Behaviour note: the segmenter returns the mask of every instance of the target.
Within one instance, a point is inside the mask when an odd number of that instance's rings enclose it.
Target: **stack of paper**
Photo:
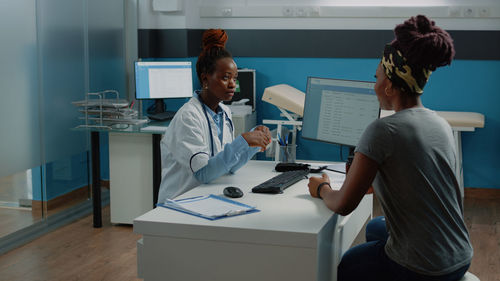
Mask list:
[[[147,132],[154,132],[165,133],[165,132],[168,127],[166,126],[147,126],[142,128],[141,127],[140,131]]]
[[[330,180],[330,185],[332,189],[336,190],[340,190],[345,180],[346,174],[345,163],[337,163],[335,164],[330,164],[326,165],[327,167],[327,169],[323,170],[322,173],[326,173],[329,176]],[[325,165],[316,163],[311,163],[310,162],[311,166],[317,167],[321,167]]]
[[[225,217],[244,214],[259,211],[254,207],[244,204],[225,198],[211,194],[204,196],[200,196],[186,199],[172,200],[167,199],[164,204],[159,204],[160,206],[172,209],[208,219],[213,220]]]

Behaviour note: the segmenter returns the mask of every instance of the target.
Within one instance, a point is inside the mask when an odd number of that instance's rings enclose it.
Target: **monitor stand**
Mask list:
[[[171,120],[174,116],[176,112],[172,111],[166,111],[166,106],[163,99],[156,99],[155,102],[154,107],[152,111],[148,116],[149,119],[157,121],[164,121]]]

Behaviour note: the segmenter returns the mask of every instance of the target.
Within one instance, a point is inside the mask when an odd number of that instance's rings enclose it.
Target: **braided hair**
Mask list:
[[[394,31],[396,38],[389,44],[385,46],[382,62],[383,67],[388,79],[404,93],[411,95],[422,95],[424,87],[433,71],[438,67],[450,65],[455,53],[453,41],[450,35],[445,31],[439,27],[435,26],[435,22],[422,15],[418,15],[407,20],[402,24],[397,25]]]
[[[215,70],[217,61],[222,58],[232,58],[232,55],[225,49],[225,45],[228,38],[227,33],[222,29],[208,29],[203,33],[202,40],[202,51],[199,56],[196,65],[196,69],[198,78],[201,84],[201,76],[203,73],[212,74]]]
[[[391,43],[391,45],[402,52],[403,56],[407,58],[408,63],[416,67],[420,67],[429,69],[433,71],[438,67],[450,65],[455,53],[453,41],[448,32],[435,25],[435,22],[423,15],[418,15],[407,20],[402,24],[397,25],[394,31],[396,38]]]

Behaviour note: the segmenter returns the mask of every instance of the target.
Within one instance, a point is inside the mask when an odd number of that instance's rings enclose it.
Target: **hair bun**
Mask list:
[[[221,48],[225,48],[225,44],[228,39],[227,33],[222,29],[208,29],[203,33],[202,40],[202,46],[203,50],[212,49],[210,48],[216,47]]]
[[[411,64],[429,69],[434,70],[438,67],[451,64],[455,52],[451,36],[445,31],[439,27],[435,26],[435,22],[423,15],[418,15],[407,20],[402,24],[397,25],[394,31],[396,38],[391,44],[397,49],[401,51]]]
[[[433,32],[435,27],[435,22],[422,15],[418,15],[418,16],[414,18],[413,17],[408,21],[414,21],[418,31],[419,32],[422,34],[425,34]]]

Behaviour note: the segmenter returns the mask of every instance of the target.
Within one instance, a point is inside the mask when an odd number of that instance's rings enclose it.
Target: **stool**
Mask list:
[[[458,280],[461,281],[480,281],[480,279],[476,277],[476,276],[469,272],[466,272],[462,279]]]

